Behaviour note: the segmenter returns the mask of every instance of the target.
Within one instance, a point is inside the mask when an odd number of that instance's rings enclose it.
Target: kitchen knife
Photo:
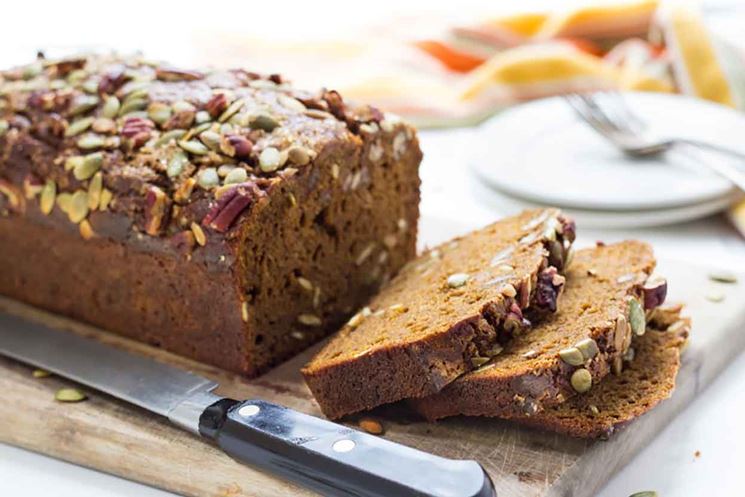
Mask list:
[[[325,496],[386,497],[496,497],[491,479],[477,462],[442,458],[337,424],[258,399],[241,401],[221,397],[212,393],[218,384],[198,375],[67,332],[53,329],[6,314],[0,314],[0,354],[47,370],[165,417],[177,426],[210,440],[232,457],[300,484]]]

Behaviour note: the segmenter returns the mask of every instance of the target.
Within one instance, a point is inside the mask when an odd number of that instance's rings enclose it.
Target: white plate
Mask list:
[[[482,125],[473,144],[474,155],[471,162],[478,174],[494,187],[511,195],[534,202],[590,210],[642,210],[680,207],[720,199],[732,193],[733,187],[729,182],[700,166],[695,158],[678,151],[657,159],[628,159],[577,117],[570,107],[559,96],[532,102],[508,109]],[[695,138],[705,140],[745,152],[745,114],[713,103],[677,95],[646,93],[626,93],[627,102],[650,126],[657,135]],[[705,156],[710,160],[720,160],[715,157]]]

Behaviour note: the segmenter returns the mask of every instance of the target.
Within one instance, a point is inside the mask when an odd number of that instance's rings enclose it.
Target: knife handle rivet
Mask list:
[[[238,414],[243,417],[249,417],[254,416],[260,412],[260,408],[258,406],[254,405],[244,405],[246,406],[242,406],[238,411]]]
[[[347,439],[343,439],[335,442],[332,446],[332,448],[335,452],[344,453],[351,451],[356,445],[354,441]]]

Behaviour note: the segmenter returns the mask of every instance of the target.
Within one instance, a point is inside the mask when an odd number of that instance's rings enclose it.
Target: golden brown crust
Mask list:
[[[571,379],[576,371],[586,369],[595,384],[607,375],[614,360],[619,360],[631,341],[631,328],[627,325],[629,309],[629,297],[642,301],[642,285],[655,267],[655,261],[651,247],[643,242],[629,241],[578,251],[566,273],[567,280],[559,311],[540,321],[530,332],[516,338],[505,347],[504,351],[478,370],[460,377],[437,394],[411,400],[410,404],[419,413],[431,420],[459,414],[504,417],[532,415],[549,406],[559,404],[576,393]],[[562,359],[560,353],[587,339],[594,340],[596,351],[591,357],[584,357],[574,366]]]
[[[370,304],[368,309],[355,316],[347,326],[329,342],[303,370],[305,380],[325,414],[334,418],[394,401],[434,393],[493,354],[499,344],[508,340],[524,325],[522,312],[533,300],[534,307],[543,306],[543,311],[550,312],[563,281],[554,268],[547,268],[549,262],[560,265],[573,239],[573,224],[563,218],[556,209],[524,212],[429,251],[408,265]]]

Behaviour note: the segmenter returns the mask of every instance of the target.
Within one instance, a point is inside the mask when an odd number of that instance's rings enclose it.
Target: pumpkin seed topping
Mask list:
[[[309,163],[315,154],[313,151],[301,146],[293,146],[288,151],[288,159],[293,163],[297,165],[305,165]]]
[[[280,167],[282,162],[282,158],[281,154],[277,148],[272,147],[268,147],[263,150],[259,156],[259,161],[260,169],[264,172],[271,172],[276,171]]]
[[[249,125],[252,129],[260,129],[268,132],[272,131],[279,126],[279,122],[275,118],[270,115],[266,113],[260,113],[255,116],[250,120]]]
[[[219,185],[219,177],[215,168],[207,168],[200,171],[198,177],[197,181],[200,186],[205,189],[209,189]]]
[[[116,117],[119,113],[121,107],[121,103],[117,97],[112,95],[106,98],[103,107],[101,111],[101,117],[112,119]]]
[[[71,222],[77,224],[86,218],[89,212],[87,193],[81,190],[77,190],[72,196],[70,200],[69,209],[67,213]]]
[[[202,143],[198,141],[194,140],[186,141],[182,140],[177,143],[181,148],[192,154],[197,155],[206,155],[210,150]]]
[[[52,211],[54,207],[55,203],[56,195],[56,185],[53,180],[49,179],[44,186],[41,192],[40,199],[40,209],[45,215],[49,215]]]
[[[0,119],[0,137],[6,134],[9,129],[10,126],[8,121],[4,119]]]
[[[633,297],[628,297],[629,313],[629,320],[633,333],[638,336],[644,335],[646,328],[646,318],[645,313],[639,301]]]
[[[78,390],[73,388],[62,388],[56,392],[55,396],[55,400],[60,402],[73,403],[82,401],[87,399],[86,395]]]
[[[170,105],[160,102],[154,102],[149,105],[147,110],[149,119],[150,119],[157,124],[162,126],[164,124],[170,119],[173,113]]]
[[[94,117],[85,117],[72,122],[65,131],[65,137],[72,137],[80,134],[87,130],[91,126],[94,121]]]
[[[307,109],[304,104],[295,98],[284,94],[279,94],[277,97],[278,102],[284,107],[291,110],[298,112],[303,112]]]
[[[70,109],[70,116],[76,116],[87,112],[95,107],[99,102],[99,98],[95,96],[87,95],[80,95],[75,98],[72,105]]]
[[[128,97],[121,105],[118,113],[116,114],[121,117],[128,114],[132,112],[139,111],[146,109],[148,104],[147,100],[144,98],[130,98]]]
[[[584,359],[587,360],[591,359],[597,355],[599,351],[598,345],[594,339],[588,337],[576,343],[575,346],[582,354]]]
[[[95,149],[103,147],[106,143],[105,139],[101,136],[96,134],[92,133],[85,135],[78,139],[77,145],[80,149],[87,150]]]
[[[106,211],[113,197],[113,193],[108,189],[104,188],[101,193],[99,205],[99,211]]]
[[[224,184],[232,184],[245,182],[248,178],[248,175],[245,169],[239,168],[233,168],[227,175],[224,180]]]
[[[560,350],[559,355],[562,360],[568,364],[574,366],[579,366],[585,363],[585,359],[581,351],[576,347],[571,347]]]
[[[154,142],[153,147],[158,148],[169,143],[170,141],[174,140],[178,140],[182,138],[186,134],[186,130],[180,129],[174,129],[164,133]]]
[[[35,369],[32,373],[33,377],[38,379],[45,378],[51,376],[51,373],[45,370],[41,369]]]
[[[447,279],[447,285],[451,288],[457,288],[462,286],[466,284],[470,277],[467,273],[455,273],[450,275]]]
[[[490,357],[484,357],[476,356],[471,358],[471,363],[473,368],[478,368],[490,361]]]
[[[574,390],[580,393],[585,393],[591,388],[592,384],[592,377],[589,371],[585,368],[582,368],[575,370],[570,379],[570,382]]]
[[[226,121],[239,112],[243,108],[245,101],[241,99],[238,99],[228,106],[228,108],[218,117],[218,121],[222,123]]]
[[[96,152],[82,157],[81,160],[76,160],[73,169],[73,175],[77,180],[82,181],[89,179],[100,169],[103,163],[103,154],[100,152]]]
[[[658,493],[655,491],[641,491],[630,495],[629,497],[658,497]]]
[[[192,221],[190,228],[198,245],[205,246],[207,241],[206,236],[202,228],[196,223]]]
[[[166,174],[171,178],[177,177],[183,172],[184,168],[189,161],[187,155],[184,151],[180,150],[175,150],[173,154],[168,163],[166,170]]]
[[[88,206],[90,210],[96,210],[100,203],[101,194],[103,189],[103,176],[101,171],[96,172],[90,182],[88,189]]]
[[[85,220],[81,221],[79,225],[79,232],[81,236],[84,240],[89,240],[95,236],[95,232],[94,232],[90,223],[86,218]]]

